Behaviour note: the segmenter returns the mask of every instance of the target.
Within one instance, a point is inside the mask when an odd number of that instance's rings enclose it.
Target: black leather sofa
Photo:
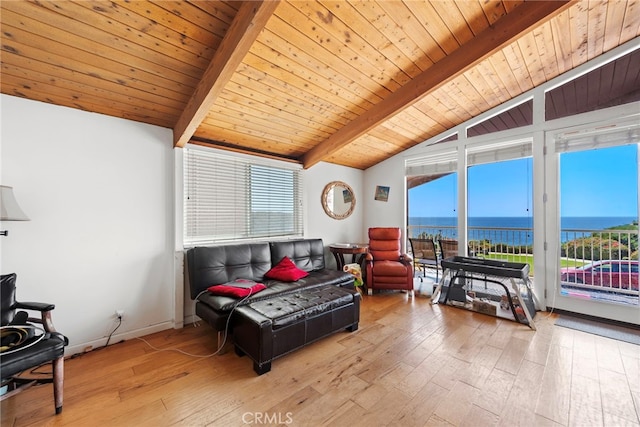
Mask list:
[[[355,320],[343,327],[356,330],[359,317],[360,294],[354,289],[352,275],[342,271],[326,268],[323,239],[301,239],[293,240],[236,244],[190,248],[186,252],[186,274],[191,298],[196,301],[195,311],[196,315],[211,325],[218,333],[218,344],[222,344],[225,331],[232,335],[234,325],[241,316],[237,308],[262,301],[302,292],[327,285],[334,285],[348,290],[351,295]],[[263,283],[267,288],[245,299],[210,294],[206,289],[212,285],[228,283],[238,279],[245,279]],[[265,274],[285,256],[289,257],[299,269],[309,272],[308,276],[293,282],[285,282],[265,278]],[[325,310],[332,310],[331,306],[327,305]]]

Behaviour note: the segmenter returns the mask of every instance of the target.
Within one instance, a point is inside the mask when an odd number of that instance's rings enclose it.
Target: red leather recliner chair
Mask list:
[[[383,289],[405,290],[410,292],[413,297],[414,292],[413,277],[413,261],[410,256],[401,252],[401,229],[396,227],[375,227],[368,230],[369,242],[369,251],[366,257],[366,281],[369,294],[374,290]]]

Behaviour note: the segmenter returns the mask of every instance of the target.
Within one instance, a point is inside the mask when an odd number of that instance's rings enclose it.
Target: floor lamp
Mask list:
[[[13,193],[13,188],[8,186],[0,185],[0,221],[28,221],[30,220],[22,210],[18,204]],[[8,236],[8,230],[1,230],[0,235]]]

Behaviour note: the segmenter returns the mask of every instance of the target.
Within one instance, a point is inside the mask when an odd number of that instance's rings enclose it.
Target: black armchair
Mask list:
[[[1,310],[0,325],[2,329],[2,350],[0,354],[0,370],[2,385],[7,387],[7,392],[1,396],[0,401],[8,398],[35,384],[53,383],[55,410],[56,414],[61,413],[63,402],[64,362],[64,348],[68,343],[68,338],[55,331],[52,320],[51,313],[55,306],[52,304],[16,301],[16,273],[0,276],[0,290]],[[44,377],[38,373],[35,379],[22,372],[32,369],[51,362],[53,375]],[[33,334],[35,323],[41,325],[41,334]],[[28,312],[19,310],[26,310],[40,313],[40,317],[30,317]],[[22,342],[16,346],[13,338],[20,338]],[[19,334],[15,331],[26,331],[31,333]]]

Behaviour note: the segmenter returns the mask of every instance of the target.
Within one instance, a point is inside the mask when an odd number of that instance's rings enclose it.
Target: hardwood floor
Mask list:
[[[253,372],[250,359],[237,357],[231,348],[221,356],[198,358],[171,351],[158,352],[137,338],[65,361],[65,392],[63,413],[55,417],[51,385],[34,388],[2,402],[2,426],[53,425],[92,426],[239,426],[244,425],[347,426],[636,426],[640,425],[640,346],[554,326],[555,315],[539,312],[536,317],[537,332],[521,324],[447,306],[433,305],[425,298],[408,299],[405,293],[391,293],[364,297],[359,331],[339,333],[274,361],[272,371],[260,377]],[[144,338],[158,348],[178,348],[188,353],[204,355],[215,351],[215,335],[208,325],[161,332]]]

